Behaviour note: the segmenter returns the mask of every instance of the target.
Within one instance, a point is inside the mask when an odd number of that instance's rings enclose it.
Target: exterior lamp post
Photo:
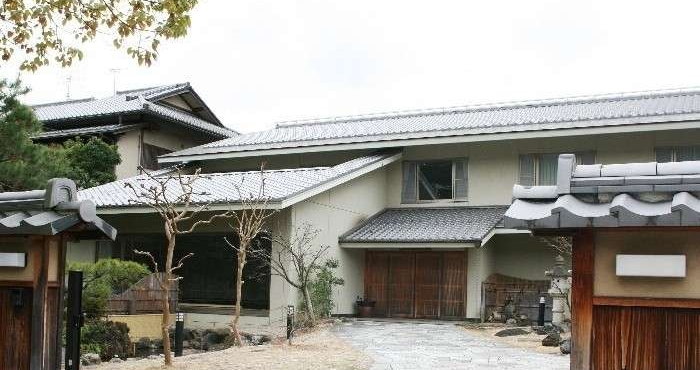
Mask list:
[[[293,332],[293,327],[294,315],[295,307],[292,305],[288,305],[287,308],[287,338],[289,342],[290,346],[291,344]]]
[[[183,353],[183,342],[184,320],[184,313],[180,312],[176,312],[175,333],[174,338],[175,344],[174,352],[176,357],[180,357]]]

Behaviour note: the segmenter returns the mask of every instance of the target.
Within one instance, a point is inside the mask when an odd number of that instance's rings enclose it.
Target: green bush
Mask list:
[[[326,318],[330,316],[335,304],[333,300],[333,286],[344,285],[344,280],[335,276],[334,273],[339,266],[339,261],[335,259],[329,259],[316,271],[315,278],[311,281],[310,290],[311,299],[314,309],[316,318]]]
[[[99,350],[99,355],[103,361],[108,361],[116,355],[123,359],[127,357],[130,346],[129,329],[125,323],[97,320],[88,323],[81,329],[81,349]]]
[[[146,266],[136,262],[113,259],[104,259],[94,263],[70,263],[67,270],[74,270],[83,271],[83,310],[88,319],[95,319],[104,316],[108,300],[111,295],[120,293],[126,290],[131,286],[142,278],[150,274],[150,272]]]

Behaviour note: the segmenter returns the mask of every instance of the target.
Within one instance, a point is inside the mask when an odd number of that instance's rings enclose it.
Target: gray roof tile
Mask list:
[[[632,124],[650,121],[650,117],[700,113],[700,89],[684,89],[558,99],[469,106],[419,111],[321,119],[280,125],[273,129],[245,134],[166,155],[170,157],[216,153],[250,151],[278,148],[353,143],[459,135],[472,135],[494,133]]]
[[[44,131],[32,136],[32,139],[37,140],[79,136],[112,133],[121,132],[129,130],[132,128],[138,127],[138,125],[131,125],[114,124],[110,125],[93,126],[73,128],[69,129]]]
[[[189,87],[189,84],[176,84],[145,89],[121,92],[113,96],[101,99],[86,99],[38,105],[34,106],[34,111],[38,119],[43,122],[63,121],[72,119],[85,118],[132,113],[150,113],[176,122],[186,126],[225,138],[237,135],[235,131],[216,125],[194,115],[156,102],[160,98]]]
[[[394,208],[386,209],[368,219],[360,225],[340,237],[340,242],[353,243],[395,243],[402,242],[406,243],[437,242],[473,242],[482,240],[489,232],[499,224],[508,206],[501,207],[460,207],[438,208]]]
[[[391,157],[397,153],[374,154],[355,159],[330,167],[303,168],[283,170],[270,170],[264,172],[265,190],[265,196],[269,197],[271,202],[279,202],[303,192],[344,176]],[[261,177],[259,171],[249,171],[245,172],[234,172],[205,174],[194,183],[193,192],[198,194],[193,196],[193,203],[203,204],[208,203],[218,204],[235,203],[240,201],[240,194],[255,194],[260,186]],[[143,185],[146,189],[156,183],[145,175],[140,175],[130,178],[121,180],[79,191],[78,195],[80,199],[88,199],[92,201],[99,207],[122,207],[137,206],[133,191],[123,186],[127,183]],[[182,193],[177,179],[173,177],[169,195],[173,200]],[[167,178],[168,171],[160,171],[158,177]]]

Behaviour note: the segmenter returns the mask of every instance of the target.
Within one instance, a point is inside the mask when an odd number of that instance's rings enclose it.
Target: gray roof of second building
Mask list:
[[[439,243],[448,242],[475,242],[480,241],[501,222],[507,206],[497,206],[493,207],[457,207],[435,208],[392,208],[386,209],[373,216],[358,226],[341,236],[339,240],[345,243],[414,243],[435,242]]]
[[[158,103],[157,99],[184,88],[189,88],[189,84],[185,83],[122,92],[110,97],[99,99],[84,99],[38,105],[32,106],[38,119],[43,122],[61,121],[131,113],[148,113],[174,121],[191,128],[213,134],[222,138],[236,136],[237,132],[207,121],[190,113]]]
[[[162,157],[188,156],[336,144],[343,144],[437,137],[573,128],[624,125],[669,120],[669,116],[700,114],[700,88],[693,89],[668,90],[531,101],[469,106],[417,111],[332,118],[306,121],[289,124],[280,124],[274,129],[250,133],[168,154]]]
[[[279,202],[332,181],[357,172],[374,164],[385,163],[398,159],[401,155],[394,152],[387,153],[376,153],[351,160],[334,166],[264,171],[265,195],[271,202]],[[256,194],[260,188],[261,175],[259,171],[247,171],[243,172],[234,172],[203,174],[193,185],[193,191],[192,204],[215,204],[240,203],[241,194]],[[139,206],[132,190],[125,188],[125,184],[130,183],[137,187],[141,186],[147,189],[156,183],[145,175],[140,175],[134,177],[120,180],[88,189],[80,190],[78,194],[79,198],[91,200],[99,207],[130,207]],[[168,188],[171,199],[176,199],[181,193],[178,180],[175,176],[171,181],[173,185]],[[161,171],[158,177],[168,179],[168,171]],[[185,179],[192,175],[184,175]]]

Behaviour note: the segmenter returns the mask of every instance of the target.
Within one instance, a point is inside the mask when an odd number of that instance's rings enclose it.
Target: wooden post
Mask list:
[[[589,370],[591,361],[592,324],[593,316],[593,282],[595,235],[592,229],[583,229],[574,235],[572,249],[572,306],[571,363],[571,369],[582,370]]]
[[[32,246],[34,270],[33,293],[31,329],[31,337],[30,341],[31,345],[30,366],[30,370],[44,370],[49,368],[49,362],[50,352],[48,347],[50,334],[47,331],[47,322],[48,286],[49,250],[54,239],[53,237],[45,237],[32,240]]]

